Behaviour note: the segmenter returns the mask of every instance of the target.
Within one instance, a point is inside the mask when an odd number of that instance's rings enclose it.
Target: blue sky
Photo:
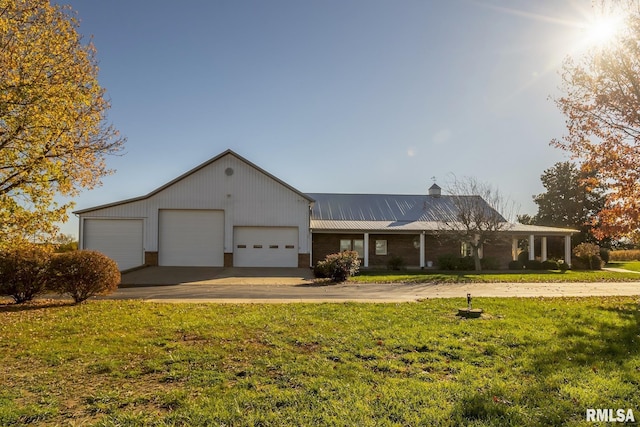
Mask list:
[[[549,98],[559,94],[561,60],[578,47],[585,31],[575,27],[590,15],[590,1],[353,0],[263,1],[156,0],[149,2],[126,0],[94,1],[65,1],[79,14],[81,34],[93,38],[100,63],[100,81],[112,102],[108,120],[129,140],[122,156],[108,158],[108,165],[117,172],[103,180],[102,186],[76,197],[76,210],[145,194],[229,148],[304,192],[425,193],[435,177],[442,185],[450,174],[472,176],[495,185],[520,205],[520,213],[537,212],[531,196],[544,191],[539,178],[543,170],[568,157],[548,142],[565,134],[564,117]],[[73,215],[62,231],[77,235],[77,221]]]

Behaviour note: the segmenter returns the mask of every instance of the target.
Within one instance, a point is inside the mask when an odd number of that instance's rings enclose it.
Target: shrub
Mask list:
[[[439,269],[444,270],[457,270],[459,263],[459,257],[451,254],[445,254],[438,257],[438,265]]]
[[[519,260],[514,260],[516,261],[510,261],[508,265],[508,268],[511,270],[520,270],[524,269],[524,264],[523,262]]]
[[[481,266],[483,270],[498,270],[500,267],[500,263],[498,259],[493,257],[485,257],[481,259]],[[475,263],[474,266],[475,268]]]
[[[542,262],[542,269],[547,270],[558,270],[559,268],[558,262],[553,260],[547,260]]]
[[[564,260],[560,260],[558,263],[558,266],[561,272],[565,273],[569,268],[569,266]]]
[[[579,269],[596,270],[600,270],[602,267],[602,260],[600,257],[600,246],[590,243],[582,243],[573,248],[573,254],[577,262],[575,268]]]
[[[100,252],[83,250],[59,254],[52,259],[50,270],[52,284],[51,289],[63,294],[69,294],[76,303],[82,302],[95,295],[106,295],[116,290],[120,282],[121,276],[116,262]]]
[[[528,250],[523,250],[525,251],[520,252],[517,257],[518,261],[521,261],[524,265],[529,259],[529,254]]]
[[[319,278],[328,278],[329,276],[328,263],[324,261],[319,261],[314,267],[313,271],[314,277]]]
[[[528,270],[542,270],[543,268],[542,262],[538,260],[527,260],[525,263],[525,268]]]
[[[403,258],[399,256],[392,256],[387,263],[387,268],[390,270],[400,270],[405,267],[405,262]]]
[[[610,250],[606,248],[600,248],[600,252],[599,255],[601,259],[605,264],[609,263],[610,259]]]
[[[7,250],[0,253],[0,294],[11,296],[17,304],[29,301],[38,295],[43,293],[47,290],[48,272],[48,268],[50,260],[50,255],[48,251],[41,247],[35,246],[31,247]]]
[[[343,282],[348,278],[358,273],[360,264],[357,251],[343,251],[343,252],[327,255],[324,260],[317,264],[321,264],[321,269],[325,269],[327,278],[328,276],[333,282]]]

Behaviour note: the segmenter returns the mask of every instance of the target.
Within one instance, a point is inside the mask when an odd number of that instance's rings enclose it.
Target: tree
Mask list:
[[[593,231],[598,238],[608,236],[621,238],[636,232],[640,227],[640,145],[640,6],[638,0],[610,2],[602,1],[594,6],[603,19],[607,17],[617,19],[616,30],[608,42],[593,46],[579,56],[567,58],[564,63],[562,76],[564,95],[555,101],[565,116],[568,132],[562,139],[553,140],[552,144],[570,152],[574,158],[580,159],[584,170],[591,175],[585,182],[586,187],[606,186],[605,202],[596,219],[600,226]]]
[[[521,223],[548,226],[573,228],[581,230],[580,236],[573,240],[578,243],[587,242],[594,242],[603,243],[594,237],[594,231],[599,225],[595,222],[597,214],[604,208],[604,190],[601,186],[591,187],[587,183],[592,181],[593,173],[587,173],[570,161],[556,163],[553,167],[545,170],[541,176],[541,181],[547,192],[533,196],[534,201],[538,206],[538,213],[534,216],[524,215],[517,217]]]
[[[125,142],[114,128],[106,123],[106,114],[110,105],[97,79],[98,69],[94,46],[90,43],[83,43],[77,31],[79,25],[69,8],[50,5],[48,0],[0,0],[0,245],[28,240],[37,240],[57,232],[56,222],[64,222],[67,218],[67,210],[74,204],[55,202],[56,195],[75,196],[83,188],[89,189],[100,184],[100,178],[111,172],[105,166],[105,156],[119,151]]]
[[[481,271],[480,250],[484,244],[499,242],[504,239],[504,232],[510,229],[512,225],[500,212],[506,213],[508,217],[514,212],[514,203],[505,197],[495,188],[488,184],[480,182],[474,178],[469,177],[462,179],[455,178],[446,187],[446,191],[449,195],[450,204],[439,204],[440,215],[443,219],[441,226],[441,235],[470,245],[476,271]]]

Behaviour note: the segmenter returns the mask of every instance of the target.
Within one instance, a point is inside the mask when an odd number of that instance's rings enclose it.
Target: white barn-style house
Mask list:
[[[76,211],[80,219],[80,246],[84,249],[98,250],[115,259],[121,270],[147,265],[174,266],[200,266],[309,267],[310,246],[309,215],[312,199],[234,152],[228,150],[144,196],[109,204]]]
[[[310,267],[329,254],[348,249],[358,251],[364,268],[384,266],[393,257],[401,257],[408,267],[437,268],[437,259],[444,254],[464,256],[468,248],[463,244],[444,239],[438,225],[444,212],[455,216],[449,196],[441,195],[437,185],[421,195],[381,195],[320,193],[305,194],[234,152],[226,151],[144,196],[77,211],[80,221],[80,248],[100,251],[114,259],[122,270],[145,266],[270,267]],[[483,246],[482,255],[493,258],[502,269],[518,256],[519,241],[527,239],[530,259],[547,260],[547,239],[554,239],[563,246],[564,259],[571,260],[571,235],[578,230],[513,224],[505,229],[503,239]]]

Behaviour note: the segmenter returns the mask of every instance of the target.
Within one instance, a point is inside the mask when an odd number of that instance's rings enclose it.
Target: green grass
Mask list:
[[[397,425],[492,426],[585,425],[586,408],[630,408],[640,418],[640,313],[637,299],[628,297],[577,299],[474,299],[474,306],[483,308],[486,314],[483,319],[465,320],[454,316],[463,299],[442,299],[400,304],[264,304],[256,305],[188,304],[159,304],[130,301],[93,301],[76,307],[56,300],[47,305],[0,306],[0,425],[195,426],[275,426],[330,425],[393,426]]]
[[[620,268],[628,270],[640,272],[640,261],[614,261],[616,262],[611,262],[606,266],[611,267]]]
[[[515,272],[511,271],[471,272],[457,272],[410,270],[395,272],[385,270],[381,271],[375,270],[362,270],[357,276],[351,277],[349,281],[357,283],[554,283],[567,282],[571,283],[590,282],[615,282],[640,281],[640,275],[635,273],[624,273],[604,271],[569,271],[565,272],[548,270]]]

